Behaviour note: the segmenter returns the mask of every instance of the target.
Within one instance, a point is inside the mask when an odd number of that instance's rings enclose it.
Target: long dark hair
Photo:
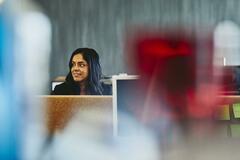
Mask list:
[[[80,54],[82,55],[84,60],[87,61],[89,68],[88,82],[86,87],[88,92],[91,94],[96,95],[102,95],[103,93],[103,89],[100,80],[102,75],[102,71],[99,60],[99,56],[97,52],[93,49],[89,48],[77,48],[72,54],[69,63],[69,72],[66,78],[66,82],[74,87],[76,94],[80,93],[80,87],[81,86],[77,85],[72,76],[71,70],[72,66],[72,60],[75,55]]]

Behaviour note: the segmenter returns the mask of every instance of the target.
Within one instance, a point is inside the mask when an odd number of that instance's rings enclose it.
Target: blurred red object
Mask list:
[[[145,119],[152,119],[154,114],[158,117],[168,116],[172,119],[206,119],[212,116],[213,107],[215,107],[217,102],[216,97],[218,86],[213,84],[213,73],[212,58],[212,53],[204,53],[207,55],[206,59],[199,59],[198,45],[199,41],[195,36],[187,34],[183,31],[163,33],[157,32],[140,32],[143,34],[137,34],[133,39],[131,36],[131,45],[129,50],[132,54],[135,66],[134,67],[137,72],[140,76],[140,83],[139,88],[145,89],[142,97],[146,97],[143,101],[143,116],[146,111],[151,114],[145,117]],[[211,43],[205,46],[207,51],[212,52]]]

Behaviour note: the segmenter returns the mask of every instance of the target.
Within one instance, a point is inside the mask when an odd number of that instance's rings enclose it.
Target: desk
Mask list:
[[[53,134],[55,132],[64,129],[71,119],[76,115],[82,117],[83,120],[89,120],[93,123],[98,123],[101,125],[111,125],[111,127],[113,127],[112,118],[113,120],[112,114],[113,116],[112,101],[112,96],[38,96],[38,97],[43,104],[45,114],[44,114],[46,122],[47,127],[49,134]]]

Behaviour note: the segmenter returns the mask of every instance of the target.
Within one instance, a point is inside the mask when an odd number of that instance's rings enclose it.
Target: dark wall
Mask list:
[[[213,27],[219,22],[226,19],[234,20],[238,25],[240,21],[240,0],[34,0],[41,5],[45,12],[49,17],[52,23],[53,35],[52,44],[51,67],[51,78],[61,75],[65,75],[68,71],[67,63],[71,53],[75,48],[82,47],[91,47],[96,49],[100,55],[104,75],[108,75],[117,74],[121,72],[129,72],[124,62],[124,40],[128,26],[141,26],[145,25],[159,27],[164,30],[170,27],[178,27],[180,26],[188,28],[201,29],[205,27]]]

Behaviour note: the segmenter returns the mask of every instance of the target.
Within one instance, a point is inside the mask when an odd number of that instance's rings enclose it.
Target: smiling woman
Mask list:
[[[72,62],[72,66],[71,71],[73,78],[75,82],[79,82],[81,84],[86,81],[86,80],[88,77],[88,69],[89,71],[88,63],[84,59],[82,54],[77,54],[73,57]]]
[[[56,86],[51,94],[54,95],[108,95],[109,89],[104,85],[100,82],[102,74],[102,72],[99,60],[99,56],[95,50],[90,48],[77,48],[72,54],[69,63],[69,72],[64,83],[61,84]]]

